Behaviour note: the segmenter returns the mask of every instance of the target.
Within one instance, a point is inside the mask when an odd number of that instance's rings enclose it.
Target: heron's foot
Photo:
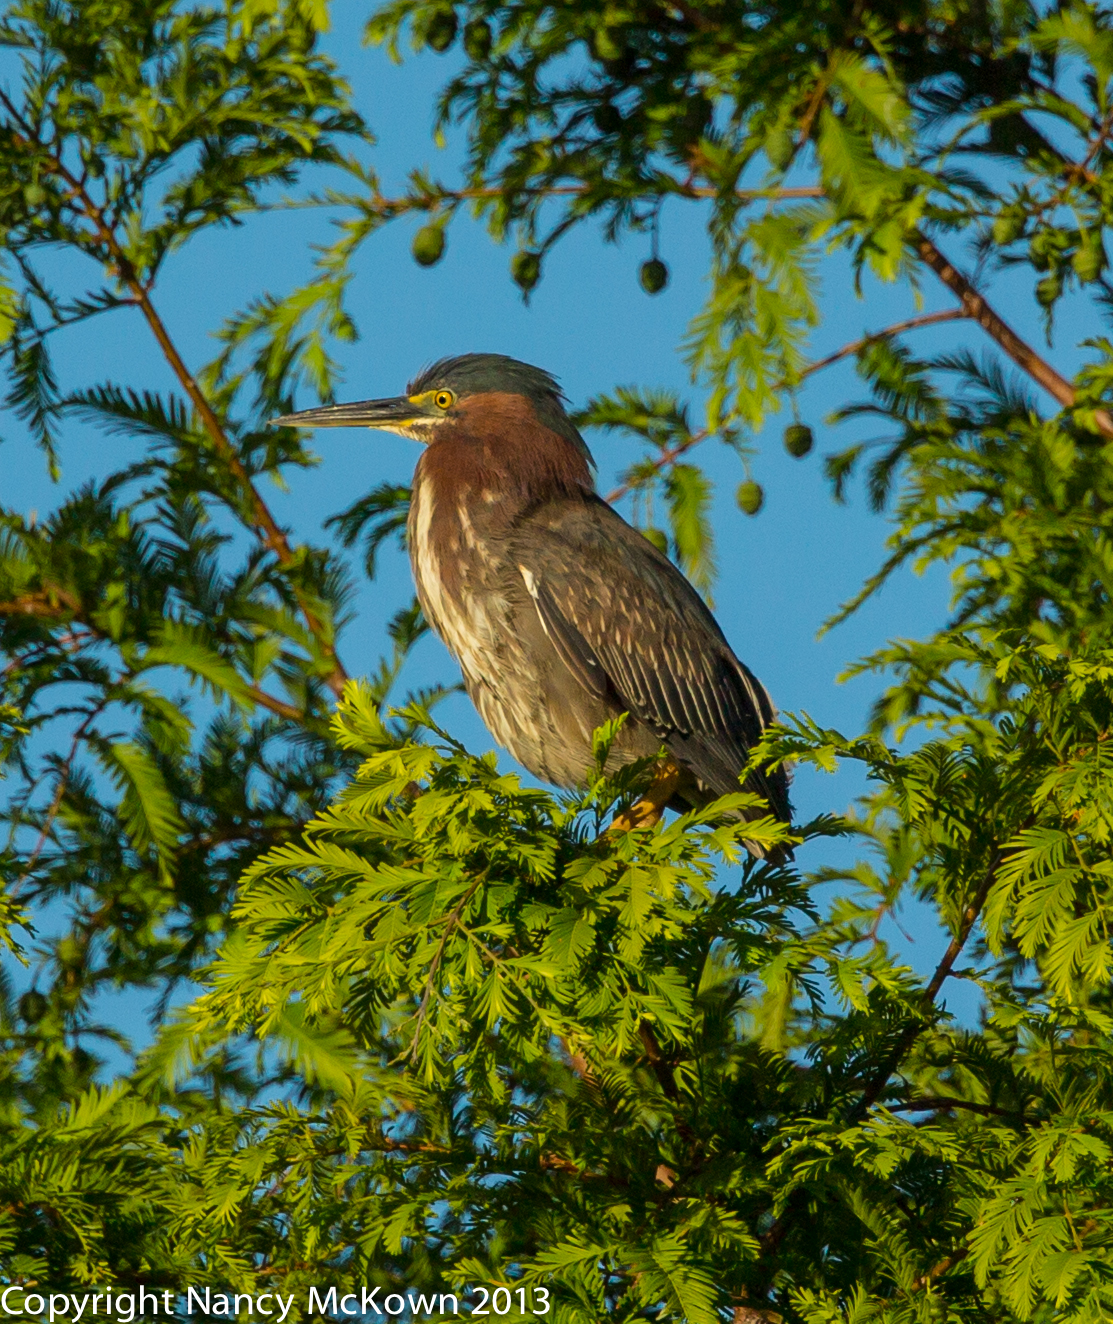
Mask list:
[[[678,789],[683,775],[683,769],[670,758],[661,760],[645,796],[616,817],[605,835],[609,835],[655,825],[660,819],[666,807]]]

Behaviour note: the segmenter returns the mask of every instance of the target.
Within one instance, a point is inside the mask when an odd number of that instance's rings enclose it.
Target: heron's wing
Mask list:
[[[738,777],[762,731],[775,715],[769,696],[755,676],[734,655],[703,601],[674,565],[604,503],[596,500],[581,506],[541,509],[521,530],[513,550],[523,580],[556,653],[584,688],[598,697],[609,695],[647,727],[717,795],[738,789]],[[756,773],[748,785],[766,797],[777,814],[787,818],[789,812],[785,775]]]

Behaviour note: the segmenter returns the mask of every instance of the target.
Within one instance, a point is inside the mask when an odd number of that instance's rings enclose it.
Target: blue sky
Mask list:
[[[361,252],[350,304],[362,339],[343,348],[344,400],[398,393],[421,366],[443,355],[481,349],[511,354],[554,371],[574,405],[619,383],[674,388],[701,405],[677,349],[689,320],[701,307],[708,250],[700,205],[676,202],[665,208],[659,244],[673,275],[667,291],[651,298],[638,287],[637,268],[649,253],[648,235],[608,246],[592,229],[575,232],[556,249],[528,308],[506,272],[512,250],[495,246],[480,226],[463,216],[452,227],[445,259],[433,269],[418,268],[408,251],[417,220],[402,220],[374,236]],[[750,520],[734,507],[733,492],[743,475],[736,455],[708,444],[698,456],[716,482],[720,578],[715,590],[717,616],[739,655],[758,673],[783,710],[806,711],[821,724],[856,733],[881,685],[871,677],[840,685],[836,677],[847,664],[893,637],[923,635],[943,622],[949,593],[944,576],[901,574],[849,622],[819,640],[819,625],[878,567],[888,529],[856,492],[846,507],[833,503],[820,458],[860,435],[825,425],[831,410],[863,394],[850,366],[844,363],[811,379],[801,397],[801,415],[816,431],[817,451],[803,461],[789,459],[779,442],[785,414],[763,433],[753,475],[766,487],[766,509]],[[324,214],[299,211],[268,214],[241,228],[205,234],[170,262],[155,299],[191,368],[216,352],[210,334],[224,318],[267,289],[282,294],[309,276],[313,244],[331,237]],[[378,138],[368,157],[387,193],[398,192],[415,166],[452,181],[460,156],[458,139],[439,150],[431,139],[434,96],[455,57],[424,55],[399,66],[358,42],[364,6],[337,6],[338,25],[326,42],[355,88],[357,104]],[[323,520],[381,481],[407,482],[416,456],[414,443],[382,433],[326,431],[314,440],[322,462],[314,471],[291,474],[291,490],[267,494],[277,515],[307,540],[321,541]],[[4,421],[0,489],[5,506],[45,512],[77,484],[116,468],[136,448],[78,423],[66,429],[62,449],[63,482],[51,485],[41,456]],[[137,313],[116,313],[67,334],[55,347],[63,388],[110,378],[127,384],[171,387],[171,378]],[[926,285],[920,310],[907,289],[867,284],[865,298],[856,298],[846,265],[836,258],[826,264],[824,321],[814,337],[815,358],[917,311],[951,308],[953,300],[940,286]],[[373,584],[361,581],[356,620],[341,643],[344,662],[352,674],[373,669],[384,646],[383,623],[412,593],[403,555],[390,549]],[[850,772],[834,777],[800,773],[794,795],[800,817],[844,809],[863,786]],[[415,685],[456,678],[456,669],[438,641],[429,637],[417,647],[404,679]],[[634,455],[633,443],[611,436],[589,435],[604,492]],[[476,750],[492,743],[468,701],[460,696],[440,711],[450,728]],[[909,958],[919,970],[931,969],[943,941],[924,915],[911,914]],[[985,345],[976,329],[954,324],[916,334],[917,349]],[[1033,304],[1018,286],[999,297],[1035,340]],[[78,258],[61,254],[47,262],[58,286],[84,278]]]

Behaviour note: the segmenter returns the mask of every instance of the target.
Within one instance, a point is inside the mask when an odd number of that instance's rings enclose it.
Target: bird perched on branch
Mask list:
[[[764,687],[734,654],[706,605],[673,563],[595,494],[589,449],[565,412],[563,395],[550,373],[498,354],[470,354],[437,362],[410,384],[404,396],[317,408],[276,419],[275,423],[305,428],[359,426],[397,432],[426,444],[416,466],[408,524],[408,546],[419,599],[427,619],[460,664],[468,693],[494,738],[534,775],[564,788],[583,785],[593,769],[592,731],[621,714],[629,715],[611,750],[613,766],[667,751],[645,800],[625,817],[624,827],[656,820],[666,805],[695,806],[739,789],[739,775],[775,710]],[[749,772],[744,787],[762,796],[775,816],[790,820],[784,769]]]

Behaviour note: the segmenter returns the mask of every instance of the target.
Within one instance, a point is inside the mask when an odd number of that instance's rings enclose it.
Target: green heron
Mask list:
[[[653,821],[667,804],[692,807],[739,789],[739,775],[775,710],[764,687],[734,653],[701,598],[672,562],[595,493],[589,449],[564,410],[564,397],[551,374],[500,354],[469,354],[437,362],[409,385],[405,396],[316,408],[274,420],[297,428],[359,426],[392,431],[426,443],[415,470],[407,541],[419,599],[426,617],[460,665],[467,690],[493,737],[534,775],[564,788],[582,786],[593,768],[592,737],[594,730],[623,712],[629,715],[611,750],[615,765],[668,752],[648,795],[622,825]],[[759,768],[749,771],[744,787],[761,795],[777,818],[790,820],[786,772]]]

